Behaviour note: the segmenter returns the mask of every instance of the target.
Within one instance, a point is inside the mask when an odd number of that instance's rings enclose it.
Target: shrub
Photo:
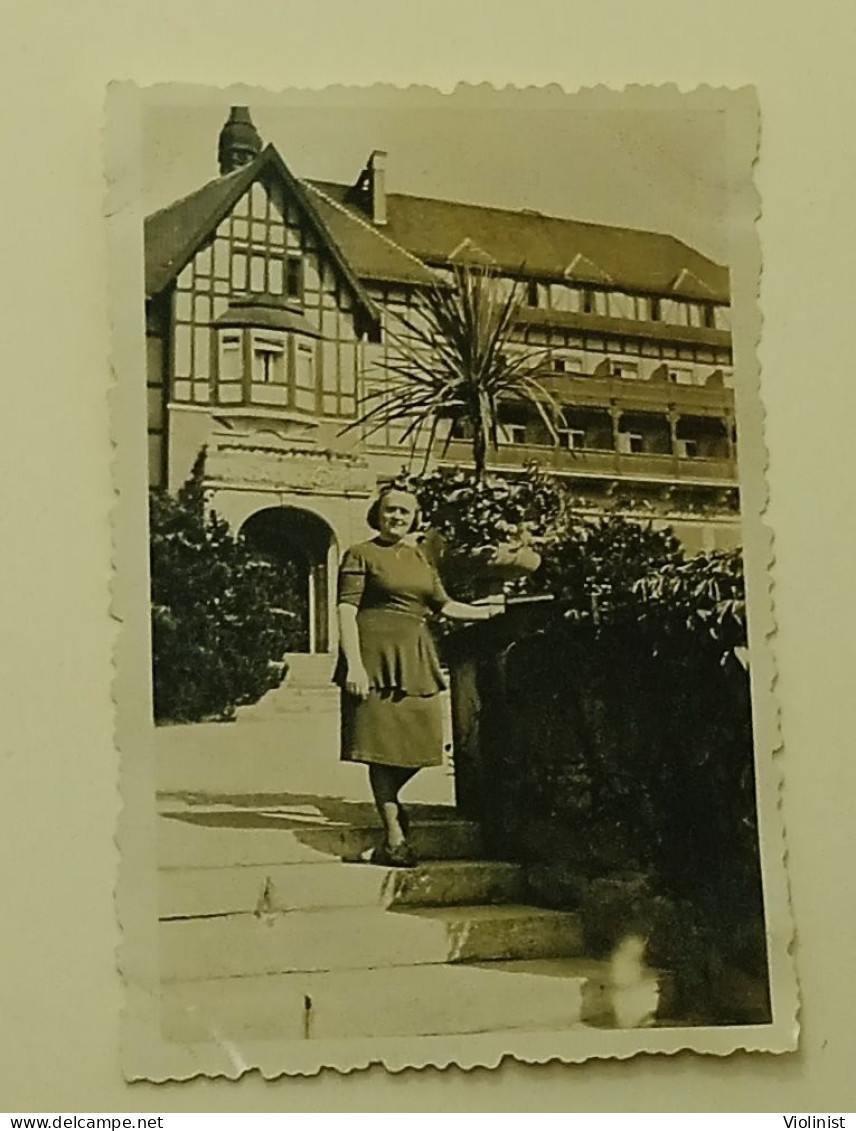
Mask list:
[[[634,586],[660,569],[679,565],[684,559],[682,547],[670,530],[655,530],[651,523],[631,519],[617,513],[592,516],[571,511],[562,533],[548,548],[541,568],[533,579],[532,587],[553,593],[567,611],[581,618],[593,617],[598,623],[615,623],[625,613],[635,614],[639,603],[634,593]]]
[[[442,469],[411,480],[411,488],[418,498],[424,522],[455,551],[472,553],[489,552],[501,541],[529,545],[540,552],[546,546],[554,544],[562,537],[566,521],[567,498],[555,478],[541,473],[534,464],[514,476],[497,476],[478,481],[470,472],[459,469]]]
[[[252,703],[281,682],[286,672],[283,655],[292,646],[296,631],[294,578],[283,568],[258,558],[240,536],[234,535],[224,520],[206,509],[203,485],[204,450],[195,463],[191,476],[175,497],[157,488],[150,492],[151,611],[154,715],[157,723],[231,718],[239,705]]]
[[[739,550],[686,556],[671,532],[615,514],[589,516],[570,509],[563,535],[546,544],[543,563],[529,586],[555,594],[554,612],[518,619],[503,643],[501,663],[484,660],[478,678],[484,704],[478,715],[479,764],[490,769],[481,780],[481,818],[492,852],[525,862],[535,897],[549,905],[579,907],[590,944],[605,952],[622,934],[637,933],[649,939],[652,960],[673,967],[682,1011],[695,1001],[709,1017],[716,1014],[721,970],[740,971],[763,987],[765,972],[765,934],[759,858],[749,677],[746,668],[746,617],[742,558]],[[721,1001],[722,1015],[738,1016],[733,1001]],[[642,879],[629,884],[620,878],[629,871]],[[765,1008],[762,994],[753,1008],[760,1017]]]

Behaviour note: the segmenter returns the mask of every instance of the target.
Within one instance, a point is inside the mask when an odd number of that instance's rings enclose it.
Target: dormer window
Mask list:
[[[583,365],[581,356],[567,353],[554,351],[551,360],[551,371],[556,374],[583,375]]]
[[[299,311],[283,304],[282,298],[275,296],[254,296],[234,302],[216,321],[218,341],[217,401],[223,404],[251,404],[287,408],[313,413],[318,411],[318,396],[316,362],[318,335]]]
[[[639,368],[638,363],[622,360],[620,361],[613,361],[610,368],[612,376],[621,379],[638,379],[639,375]]]

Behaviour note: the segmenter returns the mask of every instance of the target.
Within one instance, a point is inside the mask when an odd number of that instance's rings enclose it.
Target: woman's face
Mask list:
[[[378,518],[379,532],[383,538],[394,541],[399,540],[412,529],[417,511],[416,499],[405,491],[392,491],[381,498],[378,510]]]

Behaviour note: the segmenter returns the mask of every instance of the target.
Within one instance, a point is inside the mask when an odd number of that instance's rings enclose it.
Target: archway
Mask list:
[[[330,574],[329,565],[334,539],[333,531],[324,520],[312,512],[298,508],[285,506],[263,509],[250,516],[242,526],[241,532],[256,552],[291,572],[295,580],[298,597],[298,627],[296,651],[311,653],[327,653],[330,649]]]

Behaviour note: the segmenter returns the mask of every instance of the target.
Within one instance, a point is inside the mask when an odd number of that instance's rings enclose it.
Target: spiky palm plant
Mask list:
[[[536,410],[555,444],[559,440],[558,430],[565,424],[561,408],[535,375],[547,352],[543,349],[517,352],[509,348],[520,303],[518,283],[504,293],[502,282],[493,271],[467,266],[455,266],[453,286],[437,285],[423,293],[418,320],[399,315],[400,328],[387,329],[387,337],[397,353],[381,364],[393,379],[383,389],[364,398],[364,411],[348,429],[363,428],[368,436],[391,424],[405,425],[400,443],[410,443],[412,453],[425,438],[425,463],[435,446],[442,421],[450,424],[443,442],[444,454],[452,438],[454,424],[467,426],[477,482],[484,482],[488,453],[499,445],[500,405],[525,402]]]

